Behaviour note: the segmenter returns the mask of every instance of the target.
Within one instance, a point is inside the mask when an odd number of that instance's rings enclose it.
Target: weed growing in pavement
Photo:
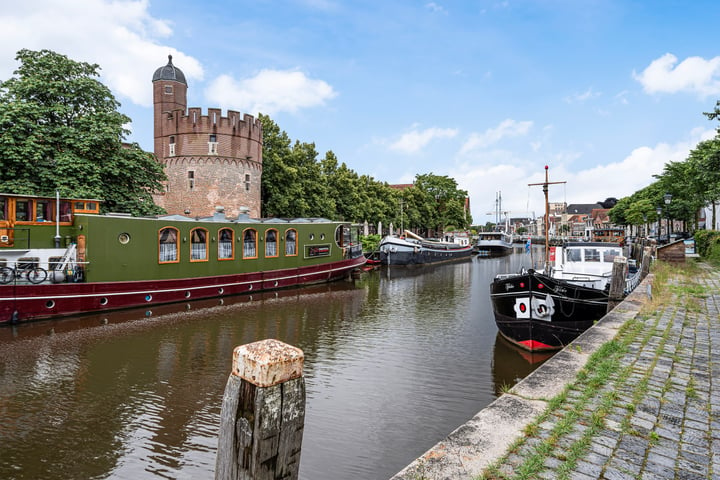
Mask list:
[[[667,314],[682,314],[695,311],[697,305],[685,300],[691,297],[698,299],[708,294],[707,289],[695,287],[691,284],[700,274],[697,264],[692,263],[680,268],[658,262],[654,271],[653,300],[644,306],[640,313],[622,326],[615,340],[607,343],[590,356],[586,365],[577,375],[572,389],[581,393],[570,398],[567,394],[570,388],[564,390],[562,399],[556,397],[550,401],[544,414],[524,431],[525,436],[513,451],[522,451],[523,444],[528,444],[521,456],[525,459],[512,474],[503,473],[500,469],[506,459],[502,459],[484,471],[480,479],[514,479],[537,478],[543,475],[547,458],[553,456],[564,461],[552,474],[562,480],[569,479],[579,460],[586,454],[594,436],[606,428],[606,417],[617,410],[618,398],[627,398],[617,392],[632,392],[631,399],[625,401],[621,424],[623,434],[642,436],[642,432],[633,427],[631,420],[638,407],[647,394],[652,373],[661,355],[668,356],[673,351],[666,346],[671,335],[675,334],[670,323],[663,330],[658,326]],[[637,365],[621,365],[620,361],[629,348],[641,351],[646,348],[654,349],[655,355],[650,364],[641,367],[644,374],[638,379]],[[545,439],[539,439],[540,425],[549,418],[551,409],[559,419]],[[582,435],[568,446],[567,434],[573,431],[574,425],[582,426]],[[697,395],[695,382],[691,379],[686,388],[686,393],[690,398]],[[650,443],[656,445],[659,441],[658,432],[652,431],[647,433]],[[673,387],[669,378],[662,387],[663,396]],[[676,362],[681,358],[682,352],[678,350],[671,355]],[[560,450],[558,445],[567,445],[566,449]],[[528,445],[530,437],[535,439]],[[675,310],[679,307],[687,311]],[[664,402],[662,395],[659,401]]]

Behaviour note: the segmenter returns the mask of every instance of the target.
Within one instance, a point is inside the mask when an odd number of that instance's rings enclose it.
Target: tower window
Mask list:
[[[194,189],[195,183],[194,171],[188,171],[188,177],[189,189],[192,191]]]
[[[208,147],[209,147],[208,153],[211,154],[217,154],[217,148],[218,144],[217,142],[217,138],[215,134],[210,134],[209,137]]]
[[[164,93],[167,94],[171,94],[173,93],[173,89],[172,85],[166,85],[164,88]]]
[[[246,191],[249,191],[250,189],[250,174],[245,174],[245,187]]]
[[[174,156],[175,154],[175,136],[170,136],[169,143],[169,156]]]

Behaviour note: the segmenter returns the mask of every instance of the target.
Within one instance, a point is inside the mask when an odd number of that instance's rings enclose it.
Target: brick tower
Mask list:
[[[154,126],[154,150],[157,160],[163,164],[168,178],[164,194],[153,196],[156,204],[166,209],[169,214],[181,214],[204,217],[212,215],[218,206],[223,206],[228,217],[237,217],[241,207],[247,207],[251,217],[260,217],[262,161],[262,124],[252,116],[229,110],[226,116],[221,116],[221,109],[209,108],[207,115],[203,115],[200,107],[187,108],[187,83],[183,72],[173,65],[171,55],[167,64],[157,69],[153,76]]]

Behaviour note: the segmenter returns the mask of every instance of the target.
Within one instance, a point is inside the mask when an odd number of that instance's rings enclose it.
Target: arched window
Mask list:
[[[178,241],[179,237],[177,228],[167,227],[159,230],[159,263],[176,263],[179,261],[178,256]]]
[[[228,228],[222,228],[218,233],[218,259],[222,260],[233,259],[234,257],[234,243],[233,239],[234,237],[234,233],[232,229]]]
[[[285,256],[297,256],[297,233],[295,229],[288,229],[285,234]]]
[[[278,257],[277,240],[278,236],[277,234],[277,230],[273,229],[270,229],[265,232],[265,257]]]
[[[207,261],[207,230],[200,228],[196,228],[190,231],[191,245],[191,254],[190,261]]]
[[[246,229],[243,234],[243,258],[257,258],[257,232],[253,229]]]

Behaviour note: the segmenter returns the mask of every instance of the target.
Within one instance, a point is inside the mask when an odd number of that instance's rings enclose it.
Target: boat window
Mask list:
[[[335,234],[335,242],[339,247],[348,246],[352,243],[351,240],[351,230],[347,224],[342,224],[337,227]]]
[[[584,260],[587,262],[600,262],[600,253],[598,249],[587,248],[589,249],[585,249],[585,253]]]
[[[253,229],[246,229],[243,234],[243,258],[247,259],[252,258],[257,258],[257,251],[256,246],[257,232]]]
[[[16,221],[31,221],[30,215],[31,213],[30,200],[17,200],[16,203],[15,213],[15,217]]]
[[[265,257],[278,257],[277,242],[277,230],[273,229],[268,229],[265,234]]]
[[[297,256],[297,233],[295,229],[287,229],[285,236],[285,256]]]
[[[191,242],[191,261],[203,261],[207,260],[207,230],[200,228],[195,228],[190,232]]]
[[[218,259],[223,260],[230,259],[234,259],[234,252],[233,250],[234,244],[233,240],[234,234],[233,230],[228,228],[224,228],[219,231],[218,238]]]
[[[87,201],[75,201],[73,207],[73,211],[79,213],[99,213],[99,207],[97,202]]]
[[[0,221],[8,219],[7,218],[6,205],[7,205],[5,197],[0,197]]]
[[[615,258],[622,255],[620,249],[611,249],[605,251],[603,261],[607,263],[613,263]]]
[[[178,262],[178,230],[172,227],[169,227],[159,230],[159,263],[171,263]]]
[[[38,222],[53,221],[53,206],[51,202],[47,200],[36,200],[36,221]]]
[[[50,256],[48,260],[48,267],[50,270],[54,270],[60,266],[63,262],[63,257],[61,256]]]
[[[60,206],[60,222],[72,222],[72,216],[71,212],[72,210],[71,203],[66,201],[61,201]]]
[[[567,252],[567,261],[574,262],[580,262],[581,260],[581,250],[579,249],[568,249]]]

